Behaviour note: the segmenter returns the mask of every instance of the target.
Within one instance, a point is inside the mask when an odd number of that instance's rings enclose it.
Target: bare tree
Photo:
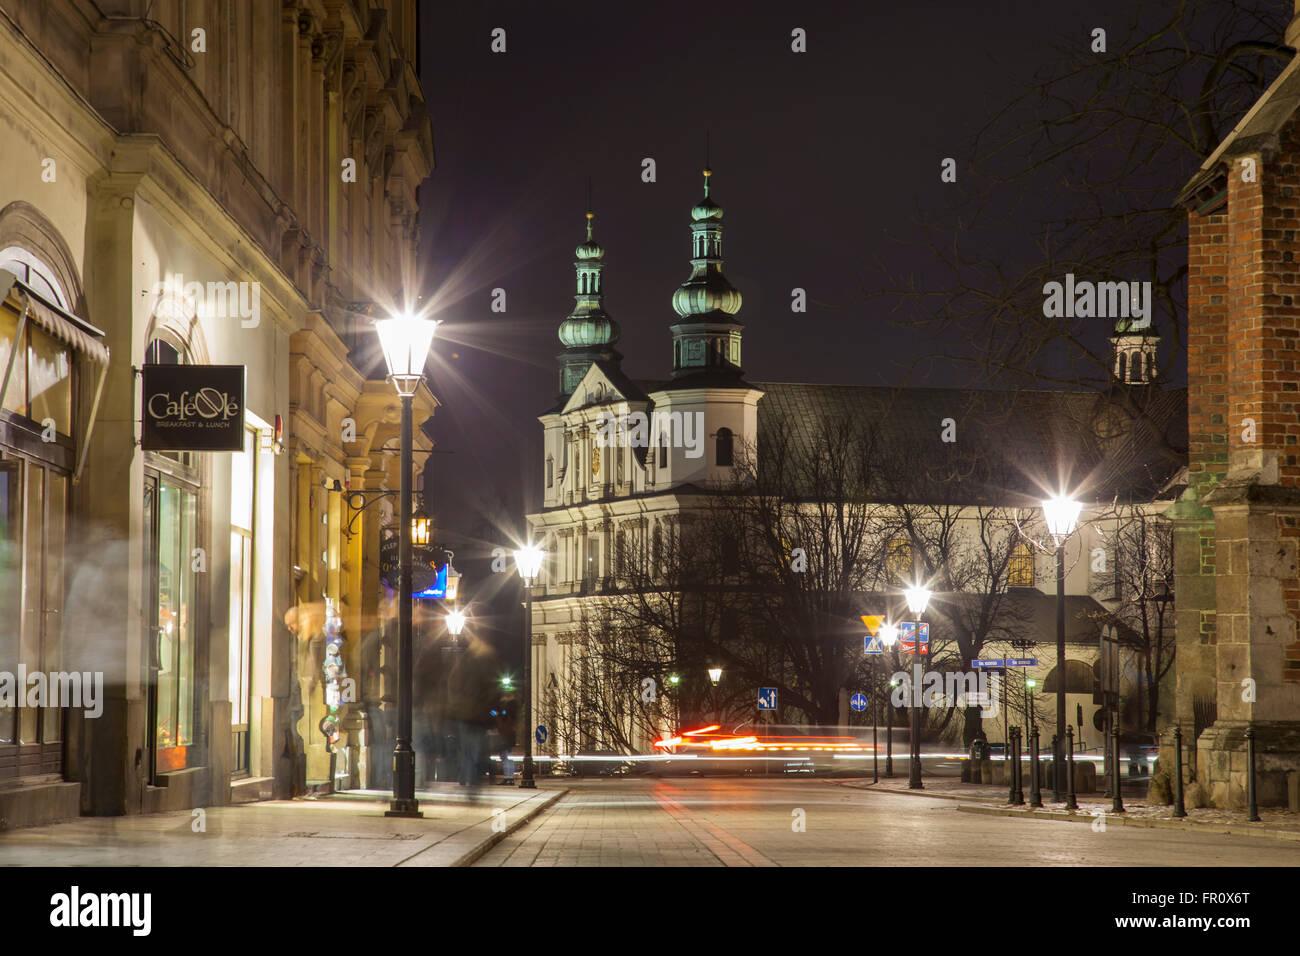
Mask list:
[[[930,339],[950,346],[933,357],[968,365],[976,373],[1001,383],[1108,389],[1111,383],[1110,326],[1098,318],[1045,316],[1044,285],[1070,274],[1099,281],[1150,281],[1153,327],[1167,343],[1161,374],[1167,376],[1182,355],[1185,338],[1186,217],[1172,197],[1295,53],[1280,42],[1292,5],[1280,0],[1181,0],[1175,5],[1135,4],[1128,25],[1111,25],[1101,43],[1085,29],[1057,43],[1051,65],[981,127],[967,150],[951,209],[932,220],[930,248],[941,275],[892,276],[884,283],[904,322],[930,328]],[[1144,411],[1123,393],[1114,396],[1139,421]]]

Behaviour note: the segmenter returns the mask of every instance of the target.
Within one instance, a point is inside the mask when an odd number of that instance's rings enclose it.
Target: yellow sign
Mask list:
[[[861,619],[871,636],[877,636],[880,626],[884,623],[885,617],[882,615],[862,615]]]

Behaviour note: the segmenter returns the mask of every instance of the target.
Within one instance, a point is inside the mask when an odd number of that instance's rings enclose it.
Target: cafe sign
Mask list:
[[[153,451],[242,451],[244,446],[245,388],[245,367],[241,365],[196,365],[146,364],[143,368],[143,417],[142,448]]]

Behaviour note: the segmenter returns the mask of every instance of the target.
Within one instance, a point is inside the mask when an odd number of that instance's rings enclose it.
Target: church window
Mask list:
[[[913,572],[913,560],[911,543],[906,539],[892,539],[888,544],[886,554],[886,572],[889,584],[900,586],[909,582]]]
[[[1008,562],[1007,583],[1009,587],[1033,587],[1035,583],[1034,555],[1030,543],[1019,539],[1014,546]]]
[[[1121,353],[1118,357],[1118,371],[1117,378],[1122,382],[1127,380],[1127,357],[1125,353]]]
[[[550,489],[553,485],[554,471],[554,461],[553,456],[548,456],[546,460],[546,487]]]
[[[715,462],[718,467],[729,467],[733,465],[733,434],[731,430],[725,427],[718,430],[715,442]]]
[[[668,446],[666,434],[661,433],[660,438],[659,461],[659,467],[664,468],[668,467]]]

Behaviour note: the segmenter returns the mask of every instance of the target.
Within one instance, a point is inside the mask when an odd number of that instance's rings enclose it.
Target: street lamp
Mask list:
[[[425,548],[429,545],[431,534],[431,522],[422,507],[416,509],[411,521],[411,535],[412,545],[416,547]]]
[[[1058,680],[1056,691],[1056,732],[1053,750],[1053,801],[1064,801],[1065,770],[1062,750],[1066,736],[1066,712],[1065,605],[1064,601],[1065,569],[1064,547],[1069,536],[1074,532],[1082,505],[1067,496],[1059,496],[1042,502],[1044,518],[1056,548],[1056,617],[1057,629],[1056,652],[1056,668]]]
[[[387,816],[422,817],[415,796],[415,755],[412,746],[413,668],[412,617],[412,458],[412,399],[420,383],[438,322],[407,313],[399,317],[380,320],[374,323],[391,381],[401,399],[399,557],[399,645],[398,722],[394,754],[394,790]]]
[[[720,708],[717,689],[724,670],[720,667],[710,667],[707,672],[713,687],[714,717],[714,723],[720,725],[721,721]]]
[[[446,614],[446,625],[448,632],[453,637],[453,644],[458,644],[460,635],[466,622],[466,615],[460,609],[456,608]]]
[[[892,747],[892,719],[893,707],[891,697],[893,688],[897,686],[897,681],[891,678],[889,684],[891,691],[887,696],[887,754],[885,772],[887,778],[893,778]],[[898,628],[890,622],[881,626],[878,633],[881,641],[885,647],[894,648],[898,639]],[[894,660],[896,668],[898,664],[897,655],[895,651]]]
[[[522,582],[525,594],[524,649],[523,670],[524,733],[524,762],[519,787],[535,789],[532,744],[533,740],[531,667],[532,649],[532,587],[539,575],[545,554],[540,548],[530,544],[514,551],[515,563]]]
[[[913,789],[922,789],[920,745],[921,716],[916,687],[913,685],[911,702],[912,716],[912,752],[908,788]],[[914,654],[918,661],[921,654],[921,623],[931,596],[931,591],[923,586],[915,585],[904,592],[906,602],[909,610],[916,619],[916,634],[914,644]],[[913,683],[915,684],[916,674],[914,670]]]
[[[722,668],[716,667],[708,668],[708,675],[714,687],[717,687],[720,681],[723,672]]]

